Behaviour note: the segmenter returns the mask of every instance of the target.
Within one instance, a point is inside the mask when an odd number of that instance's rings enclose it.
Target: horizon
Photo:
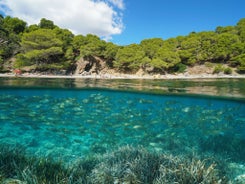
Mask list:
[[[48,5],[48,0],[39,0],[32,2],[24,0],[20,3],[15,0],[9,2],[0,0],[0,13],[4,16],[8,15],[13,17],[17,17],[27,22],[29,24],[38,24],[41,18],[45,18],[53,21],[58,26],[65,29],[69,29],[75,34],[95,34],[101,38],[119,45],[139,44],[143,39],[158,38],[167,39],[179,36],[185,36],[192,32],[213,31],[219,26],[235,26],[240,19],[245,18],[244,8],[245,10],[245,2],[241,0],[222,0],[215,1],[208,0],[199,2],[192,0],[180,1],[182,0],[166,1],[155,0],[151,3],[138,0],[133,1],[125,0],[101,0],[97,1],[87,0],[75,0],[69,4],[66,0],[62,0],[64,4],[55,1]],[[42,10],[46,8],[47,14],[37,11],[38,9]],[[90,9],[80,8],[82,7],[93,7]],[[71,13],[67,10],[72,10],[76,13]],[[68,7],[66,12],[65,7]]]

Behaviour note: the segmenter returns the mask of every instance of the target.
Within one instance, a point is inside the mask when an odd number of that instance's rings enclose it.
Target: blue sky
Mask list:
[[[133,43],[139,43],[144,39],[159,37],[165,39],[182,35],[187,35],[193,31],[197,32],[204,31],[214,31],[217,26],[234,26],[241,18],[245,18],[245,0],[71,0],[32,0],[0,0],[0,12],[14,17],[18,17],[24,20],[29,24],[37,24],[41,18],[46,18],[54,21],[55,24],[63,28],[68,28],[76,34],[81,34],[85,35],[89,33],[98,35],[102,38],[120,45],[127,45]]]
[[[150,0],[126,0],[123,21],[125,27],[121,35],[112,36],[115,43],[123,44],[138,43],[142,40],[148,38],[159,37],[165,39],[182,35],[186,35],[193,31],[197,32],[213,30],[218,26],[222,26],[235,25],[241,18],[245,18],[245,0]]]

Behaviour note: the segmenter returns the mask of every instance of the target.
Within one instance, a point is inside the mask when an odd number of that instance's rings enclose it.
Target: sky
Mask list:
[[[55,24],[62,28],[68,28],[75,34],[93,34],[97,35],[101,38],[119,45],[126,45],[134,43],[140,43],[142,40],[150,38],[159,38],[166,39],[178,36],[183,36],[187,35],[191,32],[210,31],[214,31],[217,26],[234,26],[241,18],[245,18],[245,0],[0,0],[0,13],[4,15],[9,15],[13,17],[18,17],[24,20],[29,24],[38,24],[41,18],[45,18],[54,21]]]

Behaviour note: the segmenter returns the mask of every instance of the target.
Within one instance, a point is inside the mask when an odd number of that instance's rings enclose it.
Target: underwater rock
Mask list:
[[[231,162],[233,163],[229,163],[228,166],[229,170],[233,171],[231,173],[231,177],[232,175],[233,180],[232,184],[244,184],[245,182],[245,165],[244,165],[240,163],[239,163]]]
[[[185,107],[185,108],[181,110],[186,113],[190,112],[190,107]]]
[[[136,125],[132,127],[135,129],[138,129],[143,127],[140,125]]]
[[[234,181],[234,184],[245,184],[245,174],[244,174],[237,176]]]

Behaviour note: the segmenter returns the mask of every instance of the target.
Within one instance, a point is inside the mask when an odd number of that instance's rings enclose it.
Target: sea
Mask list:
[[[0,78],[0,145],[21,146],[25,148],[26,154],[39,157],[51,157],[55,160],[69,164],[92,154],[103,154],[120,147],[129,145],[135,147],[140,146],[150,151],[180,155],[196,155],[220,158],[228,162],[233,168],[234,176],[245,174],[245,79],[203,79],[181,80],[97,79],[73,79],[23,78],[14,77],[10,78]]]

